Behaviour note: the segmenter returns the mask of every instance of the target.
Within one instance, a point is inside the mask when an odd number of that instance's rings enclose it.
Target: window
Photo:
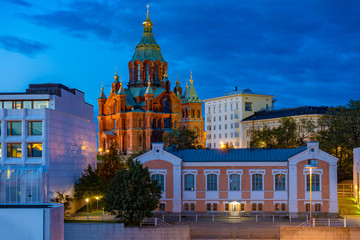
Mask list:
[[[189,203],[185,203],[184,206],[184,210],[185,212],[189,211]]]
[[[280,203],[275,203],[275,212],[279,212],[280,210]]]
[[[195,183],[194,185],[195,176],[192,174],[186,174],[185,177],[185,191],[194,191],[195,189]]]
[[[213,203],[213,211],[216,212],[217,210],[217,203]]]
[[[233,133],[231,133],[231,138],[233,138]]]
[[[285,174],[276,174],[275,177],[275,191],[285,191],[286,189]]]
[[[213,139],[216,139],[216,134],[214,134],[213,137]]]
[[[49,101],[33,101],[33,108],[36,109],[49,108]]]
[[[245,102],[245,111],[252,111],[252,103],[250,102]]]
[[[262,185],[262,175],[260,174],[253,174],[252,177],[252,190],[255,191],[261,191],[263,190]]]
[[[233,114],[230,115],[231,120],[233,120]]]
[[[227,124],[225,124],[225,129],[227,129]]]
[[[152,180],[156,180],[158,185],[161,186],[161,191],[162,191],[166,190],[164,188],[164,175],[160,174],[156,174],[152,175]]]
[[[141,75],[141,74],[140,70],[141,72],[140,68],[140,64],[137,65],[137,71],[138,69],[137,73],[137,77],[138,79],[136,80],[140,81]]]
[[[312,174],[312,191],[320,191],[320,175],[318,174]],[[306,191],[310,191],[310,174],[309,174],[307,175],[306,176]]]
[[[213,143],[213,147],[216,148],[216,143]]]
[[[321,204],[315,204],[315,212],[319,213],[320,211],[321,213]]]
[[[235,128],[239,128],[239,123],[235,123]]]
[[[221,134],[219,134],[219,139],[221,139]]]
[[[219,116],[219,121],[221,121],[221,116]]]
[[[252,203],[252,211],[255,212],[256,212],[257,208],[256,206],[257,204],[256,203]]]
[[[30,109],[32,108],[32,101],[23,101],[23,108]]]
[[[21,143],[8,143],[7,146],[7,157],[14,157],[21,158],[22,154],[22,147]]]
[[[261,212],[263,211],[263,204],[262,203],[258,203],[258,211]]]
[[[216,121],[216,117],[214,115],[213,120],[214,118],[214,123]],[[215,129],[214,128],[214,130],[215,130]]]
[[[238,103],[236,103],[236,110],[238,110]]]
[[[208,174],[207,177],[207,191],[217,191],[217,175],[215,174]]]
[[[207,203],[207,211],[211,211],[211,203]]]
[[[306,204],[305,208],[306,206],[306,212],[310,212],[310,204]]]
[[[225,113],[227,111],[227,105],[225,105]],[[227,120],[225,119],[225,120]],[[226,117],[225,117],[226,118]]]
[[[195,203],[190,203],[190,211],[195,211]]]
[[[229,211],[229,203],[225,203],[225,211]]]
[[[286,204],[285,203],[281,203],[281,211],[284,212],[286,211]]]
[[[22,107],[22,102],[20,101],[14,101],[14,109],[21,109]]]
[[[230,191],[240,191],[240,175],[238,174],[232,174],[229,176],[230,186]]]
[[[8,136],[17,136],[21,135],[21,122],[14,122],[10,121],[12,122],[8,122],[8,127],[7,132]]]
[[[227,138],[227,133],[225,133],[225,138]]]
[[[225,120],[227,120],[227,115],[225,115]]]
[[[29,143],[28,146],[28,157],[42,157],[42,143]]]
[[[159,211],[165,211],[165,203],[160,203],[159,206]]]
[[[221,125],[219,125],[219,130],[221,130]]]
[[[241,212],[244,212],[245,210],[245,203],[240,203],[240,208]]]
[[[231,123],[231,129],[233,129],[233,123]]]

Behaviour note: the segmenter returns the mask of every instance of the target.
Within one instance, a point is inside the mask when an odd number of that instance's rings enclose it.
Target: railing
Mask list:
[[[158,218],[145,218],[140,222],[140,226],[156,226],[169,227],[172,226],[168,223]]]
[[[338,193],[337,191],[338,197],[353,197],[353,184],[347,183],[343,183],[345,184],[338,184]]]

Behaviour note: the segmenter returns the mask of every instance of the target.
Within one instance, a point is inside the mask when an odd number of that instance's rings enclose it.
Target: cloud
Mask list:
[[[8,2],[13,4],[22,6],[26,7],[30,7],[33,5],[23,0],[4,0],[2,1]]]
[[[41,42],[20,38],[13,36],[0,36],[0,47],[10,52],[17,52],[24,55],[31,57],[33,57],[38,54],[44,52],[48,47],[49,49],[49,45],[41,43]]]

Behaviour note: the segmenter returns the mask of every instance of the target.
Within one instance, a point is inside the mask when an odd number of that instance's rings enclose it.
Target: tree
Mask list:
[[[321,128],[319,132],[318,140],[320,141],[320,148],[338,158],[338,180],[340,181],[348,179],[352,179],[353,152],[353,148],[360,146],[360,100],[350,100],[346,106],[341,106],[329,108],[327,113],[319,120]]]
[[[177,145],[178,150],[179,149],[197,149],[202,148],[202,146],[200,142],[200,140],[195,132],[195,131],[190,130],[181,128],[178,128],[167,134],[164,138],[164,143],[165,147],[170,147],[173,145]]]
[[[125,167],[124,161],[122,159],[116,146],[116,142],[113,142],[107,152],[102,156],[102,161],[99,165],[99,173],[103,180],[104,180],[105,184],[108,184],[115,175],[117,171]]]
[[[71,203],[73,200],[73,199],[70,195],[66,194],[63,192],[58,192],[55,194],[57,194],[55,198],[57,203],[62,203],[64,206],[64,216],[67,217],[70,215]]]
[[[285,117],[280,119],[280,125],[275,128],[270,128],[265,125],[262,129],[256,130],[252,133],[252,142],[254,147],[259,148],[263,147],[276,148],[295,148],[302,145],[306,145],[306,140],[311,140],[315,135],[314,129],[316,126],[312,120],[305,119],[301,119],[297,123],[292,117]]]
[[[108,188],[105,198],[106,211],[116,211],[119,219],[127,225],[138,225],[143,218],[152,216],[151,212],[157,208],[161,197],[161,187],[157,185],[156,181],[151,181],[150,174],[146,166],[145,169],[139,161],[129,162],[129,168],[119,170],[111,181]]]
[[[94,201],[94,197],[99,196],[103,196],[104,194],[104,185],[103,181],[99,175],[97,169],[93,169],[91,165],[89,164],[88,166],[81,175],[81,176],[77,181],[74,188],[75,190],[75,195],[76,199],[89,198],[90,202],[90,209],[93,201]]]

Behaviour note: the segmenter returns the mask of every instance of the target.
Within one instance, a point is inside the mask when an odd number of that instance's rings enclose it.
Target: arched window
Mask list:
[[[141,75],[140,64],[138,64],[137,67],[137,80],[140,81],[141,79]]]
[[[275,177],[275,191],[285,191],[286,189],[286,181],[285,174],[276,174]]]
[[[158,119],[157,122],[157,128],[161,128],[161,119]]]
[[[152,126],[153,129],[157,128],[156,127],[156,119],[153,119]]]
[[[114,100],[113,109],[113,110],[114,115],[117,111],[116,110],[116,104],[117,106],[116,100]]]
[[[194,117],[195,115],[194,109],[192,109],[191,112],[191,117]]]
[[[138,138],[139,143],[139,147],[142,147],[142,137],[140,135]]]
[[[192,174],[186,174],[184,178],[185,178],[185,191],[194,191],[195,189],[195,176]]]
[[[252,177],[252,190],[255,191],[262,191],[263,189],[263,183],[262,179],[264,177],[260,174],[253,174]]]
[[[158,65],[155,65],[155,81],[159,80],[158,79]]]
[[[142,122],[140,118],[138,121],[139,126],[138,124],[139,128],[143,127],[142,126]]]
[[[217,175],[215,174],[208,174],[207,177],[207,191],[217,191]]]
[[[193,130],[196,134],[198,137],[199,133],[199,130],[197,126],[196,125],[193,129]]]
[[[166,113],[170,113],[171,111],[170,106],[170,102],[166,99],[165,101],[164,99],[163,106],[163,112]]]
[[[145,66],[146,66],[146,76],[145,81],[148,81],[149,77],[149,65],[147,62]]]
[[[161,191],[164,191],[165,189],[165,180],[164,175],[160,174],[155,174],[151,176],[152,181],[156,180],[157,181],[157,185],[161,187]]]
[[[312,191],[320,191],[320,175],[318,174],[312,174]],[[307,175],[306,176],[306,191],[310,191],[310,174],[309,174]]]
[[[240,175],[238,174],[232,174],[229,176],[230,186],[230,191],[240,191]]]
[[[197,112],[196,117],[199,118],[200,118],[200,110],[197,110]]]
[[[169,118],[164,118],[164,128],[170,128],[171,127],[170,124],[171,126],[170,122],[171,124],[171,119]]]

